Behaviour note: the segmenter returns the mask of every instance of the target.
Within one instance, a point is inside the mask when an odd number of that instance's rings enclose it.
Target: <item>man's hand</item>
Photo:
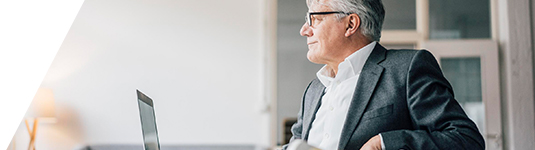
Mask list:
[[[377,135],[375,136],[370,139],[362,146],[360,150],[382,150],[381,145],[381,139],[379,135]]]

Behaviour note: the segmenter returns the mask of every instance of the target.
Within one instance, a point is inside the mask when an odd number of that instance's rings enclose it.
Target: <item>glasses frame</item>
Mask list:
[[[307,12],[307,14],[305,18],[306,23],[311,27],[313,27],[312,24],[312,20],[311,16],[314,15],[321,15],[334,14],[339,13],[348,15],[353,13],[344,12],[340,11],[330,11],[328,12]]]

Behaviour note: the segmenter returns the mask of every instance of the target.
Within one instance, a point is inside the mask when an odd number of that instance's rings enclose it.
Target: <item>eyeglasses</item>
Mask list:
[[[307,14],[305,18],[306,21],[309,26],[312,27],[313,23],[313,20],[311,18],[312,15],[324,15],[331,14],[340,13],[348,15],[352,13],[343,12],[339,11],[331,11],[329,12],[307,12]]]

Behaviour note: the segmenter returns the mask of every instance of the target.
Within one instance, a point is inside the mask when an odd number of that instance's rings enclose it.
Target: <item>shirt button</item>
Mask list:
[[[329,138],[329,134],[327,133],[325,133],[324,136],[327,140]]]
[[[331,106],[329,106],[330,111],[333,111],[335,109]]]

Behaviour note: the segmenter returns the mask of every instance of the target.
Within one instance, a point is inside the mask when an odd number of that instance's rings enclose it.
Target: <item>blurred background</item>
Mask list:
[[[231,0],[227,1],[207,0],[188,1],[183,0],[86,0],[85,1],[40,87],[52,90],[54,100],[52,121],[40,121],[36,136],[35,149],[80,149],[90,147],[114,149],[121,148],[141,148],[143,141],[135,92],[138,88],[154,100],[156,118],[161,144],[169,149],[185,146],[189,149],[271,149],[286,143],[291,135],[288,128],[295,122],[303,92],[322,65],[310,63],[306,57],[307,50],[306,39],[298,34],[308,10],[305,0]],[[488,150],[502,149],[521,150],[535,147],[535,121],[533,43],[535,14],[532,10],[535,4],[530,0],[383,0],[387,12],[380,44],[391,49],[426,49],[432,52],[440,63],[445,75],[453,86],[456,98],[484,135]],[[30,138],[24,120],[21,124],[8,149],[27,149]],[[31,108],[26,119],[32,117]]]

